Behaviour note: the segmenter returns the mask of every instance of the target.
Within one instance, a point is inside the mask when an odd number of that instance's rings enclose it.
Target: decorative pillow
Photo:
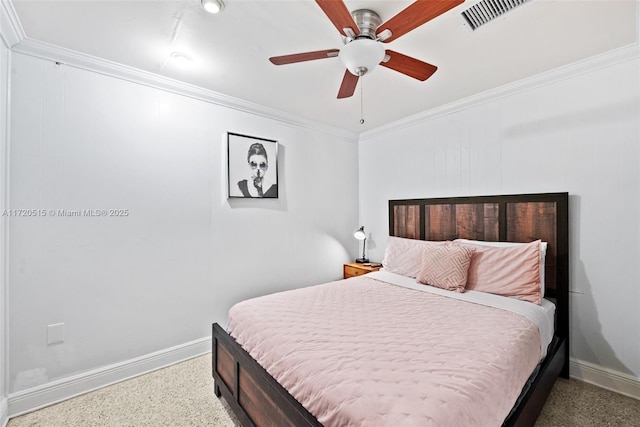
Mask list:
[[[467,281],[467,277],[471,259],[474,250],[463,246],[443,245],[425,247],[422,251],[422,259],[421,268],[417,278],[417,282],[460,293],[464,292]]]
[[[540,246],[540,261],[539,259],[540,267],[540,278],[541,296],[544,297],[545,293],[545,265],[546,255],[548,244],[547,242],[541,241]],[[455,239],[454,242],[458,242],[497,247],[509,247],[526,245],[529,243],[505,242],[494,242],[473,240],[463,239]]]
[[[537,304],[541,304],[540,275],[540,247],[541,241],[537,240],[528,244],[515,246],[499,247],[457,242],[451,244],[475,249],[470,264],[466,289],[480,291],[510,297],[514,297]]]
[[[426,247],[431,247],[445,245],[446,241],[439,242],[431,241],[426,241],[388,236],[387,245],[385,249],[385,254],[382,263],[385,269],[390,272],[413,278],[416,278],[421,268],[421,262],[422,250]]]

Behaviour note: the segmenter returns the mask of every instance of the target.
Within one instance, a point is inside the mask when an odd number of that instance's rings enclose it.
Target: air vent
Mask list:
[[[479,27],[498,17],[516,7],[530,0],[482,0],[460,13],[472,29],[475,30]]]

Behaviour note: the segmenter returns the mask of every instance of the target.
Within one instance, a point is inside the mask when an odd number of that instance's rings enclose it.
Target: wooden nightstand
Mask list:
[[[363,275],[371,272],[378,271],[383,265],[375,266],[375,267],[368,265],[353,262],[351,263],[347,263],[343,265],[343,275],[344,279],[357,276]]]

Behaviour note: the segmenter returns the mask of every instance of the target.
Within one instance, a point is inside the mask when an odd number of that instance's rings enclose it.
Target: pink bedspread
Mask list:
[[[500,426],[510,411],[527,379],[540,359],[539,330],[530,320],[507,311],[391,285],[364,276],[323,285],[270,295],[241,302],[230,309],[229,332],[244,349],[325,426]]]

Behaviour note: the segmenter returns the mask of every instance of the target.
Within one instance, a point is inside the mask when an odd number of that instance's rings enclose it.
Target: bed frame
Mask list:
[[[389,201],[389,235],[422,240],[449,240],[457,238],[491,241],[530,242],[539,239],[548,242],[545,272],[545,297],[556,302],[556,331],[545,358],[519,397],[518,401],[503,426],[533,426],[558,376],[569,377],[569,296],[568,193],[535,194],[396,200]],[[317,419],[311,414],[274,379],[231,337],[215,322],[212,333],[212,372],[215,383],[215,395],[225,399],[243,426],[273,426],[284,427],[321,426]]]

